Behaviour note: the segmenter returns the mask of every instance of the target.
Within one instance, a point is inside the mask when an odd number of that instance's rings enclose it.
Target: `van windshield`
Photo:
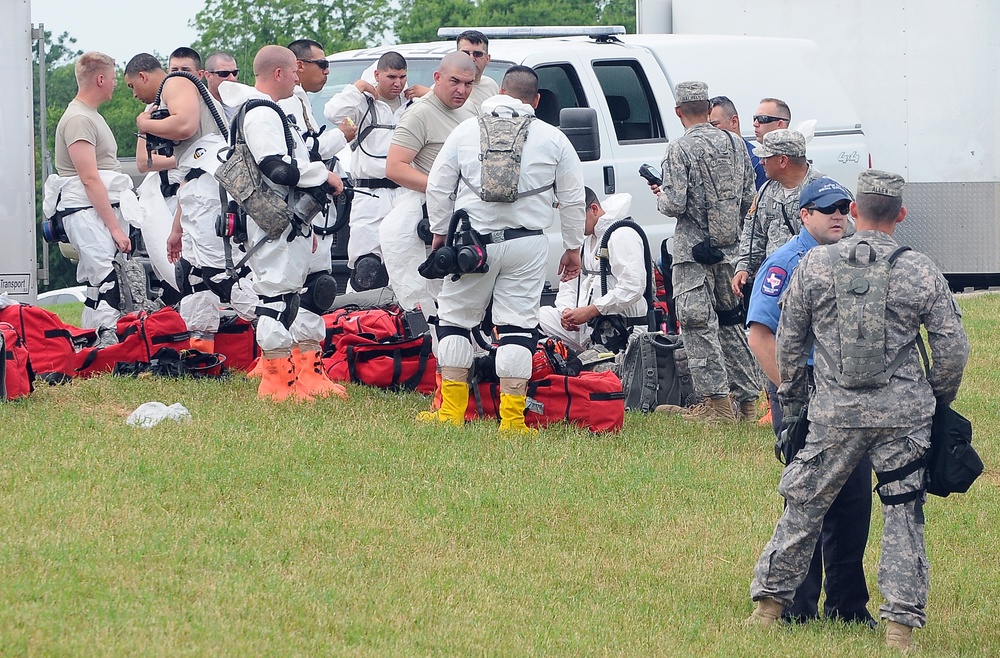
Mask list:
[[[365,70],[374,65],[378,57],[358,58],[346,60],[331,60],[328,79],[323,89],[318,92],[309,94],[311,107],[316,120],[322,125],[328,124],[322,111],[328,100],[341,91],[346,85],[351,84],[361,78]],[[433,83],[433,74],[436,69],[440,59],[422,59],[410,57],[407,61],[407,86],[418,84],[430,87]],[[505,72],[513,63],[491,60],[484,73],[499,84]]]

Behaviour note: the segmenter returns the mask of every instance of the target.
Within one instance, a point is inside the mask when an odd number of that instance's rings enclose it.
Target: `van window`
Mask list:
[[[554,126],[559,126],[559,115],[562,108],[569,108],[588,107],[584,93],[578,76],[571,64],[562,64],[539,66],[535,70],[539,78],[539,100],[535,115],[540,119]]]
[[[638,62],[634,60],[619,60],[617,61],[595,61],[593,65],[595,73],[604,94],[619,143],[644,140],[665,141],[665,132],[657,105],[648,81]]]

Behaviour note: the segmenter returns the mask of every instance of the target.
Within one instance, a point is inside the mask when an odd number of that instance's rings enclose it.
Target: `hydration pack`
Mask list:
[[[841,358],[839,364],[819,342],[815,343],[816,352],[822,357],[836,374],[837,384],[846,389],[875,388],[885,386],[906,355],[911,344],[904,346],[890,362],[886,353],[885,316],[890,274],[896,259],[910,247],[900,247],[886,259],[880,259],[870,244],[863,240],[852,246],[848,258],[842,258],[836,244],[825,246],[826,254],[832,265],[836,294]],[[859,248],[863,245],[867,248],[867,256],[859,256]]]
[[[520,116],[515,112],[509,117],[493,113],[479,117],[480,139],[481,188],[478,194],[483,201],[490,202],[512,203],[517,199],[537,194],[554,187],[554,183],[535,189],[519,193],[518,188],[521,165],[521,156],[530,124],[536,118],[531,115]],[[462,179],[470,188],[476,189],[463,175]]]

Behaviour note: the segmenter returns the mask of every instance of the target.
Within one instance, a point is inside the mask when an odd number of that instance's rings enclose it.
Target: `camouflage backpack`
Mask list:
[[[815,342],[815,350],[827,363],[835,373],[838,384],[847,389],[884,387],[908,353],[909,345],[903,347],[890,363],[886,351],[886,303],[891,270],[897,258],[910,247],[900,247],[886,259],[880,259],[869,243],[862,240],[852,247],[847,258],[842,258],[836,244],[826,246],[826,254],[831,262],[836,293],[841,358],[839,365],[819,342]],[[867,256],[859,259],[858,252],[863,244],[867,249]]]
[[[495,112],[479,117],[480,138],[481,189],[478,194],[483,201],[511,203],[520,198],[537,194],[555,186],[551,183],[543,187],[519,193],[518,188],[521,165],[521,155],[528,132],[529,125],[536,118],[531,115],[518,115],[515,111],[511,117],[501,116]],[[462,179],[472,190],[476,189],[463,175]]]

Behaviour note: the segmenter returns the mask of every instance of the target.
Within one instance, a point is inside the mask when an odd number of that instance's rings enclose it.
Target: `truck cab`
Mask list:
[[[661,165],[669,140],[683,135],[683,128],[674,111],[673,86],[687,79],[707,82],[711,95],[729,95],[741,112],[743,137],[753,141],[752,115],[763,96],[783,97],[793,109],[793,127],[800,121],[815,120],[808,155],[820,171],[849,185],[868,164],[868,149],[858,118],[814,43],[805,40],[734,37],[695,37],[671,35],[625,35],[622,27],[579,28],[557,28],[568,36],[543,37],[555,28],[499,28],[482,30],[490,37],[489,50],[492,59],[485,72],[499,83],[509,65],[528,65],[538,72],[541,96],[535,116],[559,127],[564,108],[592,108],[597,114],[599,153],[582,157],[586,184],[602,197],[623,191],[632,194],[631,216],[643,228],[653,251],[672,237],[676,221],[659,213],[646,181],[637,174],[641,164]],[[387,50],[401,53],[408,62],[408,83],[429,85],[440,58],[456,49],[454,40],[353,50],[327,56],[331,64],[326,88],[314,96],[313,111],[319,121],[326,101],[346,85],[352,83]],[[557,284],[557,261],[562,252],[556,212],[550,232],[550,263],[546,277],[553,287]],[[346,270],[346,229],[343,244],[334,247],[335,268]],[[749,76],[740,62],[781,62],[781,66],[767,66]]]

